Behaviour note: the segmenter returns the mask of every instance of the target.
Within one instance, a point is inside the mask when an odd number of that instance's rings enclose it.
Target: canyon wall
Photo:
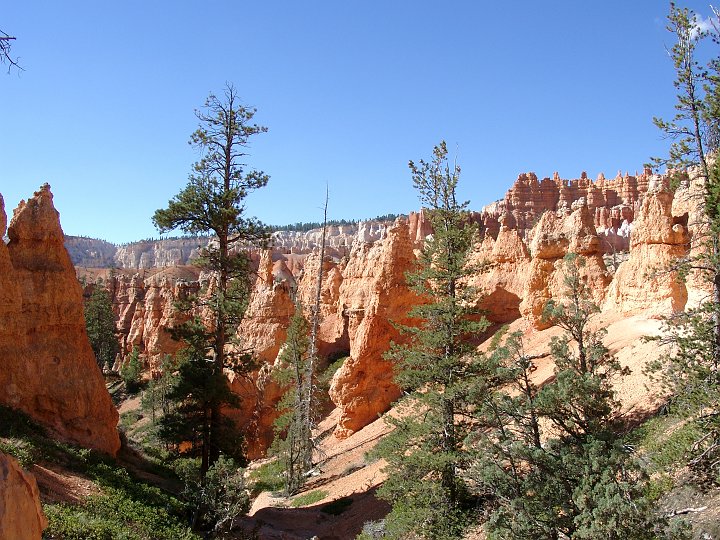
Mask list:
[[[21,201],[7,229],[8,243],[0,242],[0,317],[4,323],[0,327],[0,403],[23,411],[64,439],[114,455],[121,446],[117,429],[118,414],[112,403],[88,340],[83,313],[82,292],[69,256],[63,245],[63,234],[50,190],[47,184],[26,201]],[[3,202],[0,196],[0,236],[5,234],[7,221]]]
[[[539,180],[531,173],[521,175],[504,198],[471,216],[479,225],[479,238],[472,255],[472,263],[480,269],[469,281],[480,290],[478,305],[493,323],[503,324],[522,317],[538,330],[546,327],[541,314],[547,301],[563,294],[563,258],[569,253],[580,253],[586,262],[580,271],[598,305],[628,315],[644,310],[660,316],[683,309],[688,297],[686,286],[667,273],[654,271],[687,252],[693,233],[687,222],[691,198],[682,187],[674,193],[668,189],[667,179],[645,170],[640,176],[618,175],[615,179],[591,181],[584,175],[571,181],[558,178]],[[262,367],[248,378],[231,377],[234,390],[243,398],[244,410],[228,412],[247,431],[250,457],[258,457],[271,442],[274,407],[282,392],[271,376],[294,308],[293,295],[302,303],[308,316],[315,297],[316,277],[321,264],[323,269],[318,344],[323,369],[329,358],[349,356],[334,376],[328,393],[340,412],[335,435],[342,438],[359,429],[387,410],[400,393],[392,378],[392,364],[383,358],[391,342],[403,340],[393,323],[408,324],[407,312],[419,300],[405,285],[405,273],[412,269],[419,249],[432,230],[425,212],[421,211],[383,227],[333,228],[328,255],[321,262],[317,251],[318,233],[283,233],[272,251],[252,252],[259,274],[240,333],[245,345],[254,351]],[[161,277],[158,273],[116,276],[113,286],[115,307],[126,353],[134,345],[140,347],[151,366],[156,366],[160,355],[178,349],[165,330],[173,321],[172,302],[180,294],[199,285],[196,277],[179,267]],[[617,268],[605,265],[623,251],[629,251]]]
[[[189,265],[210,242],[211,237],[185,237],[165,239],[151,239],[117,245],[98,239],[83,237],[65,236],[65,245],[75,266],[83,268],[109,268],[142,270]],[[344,225],[331,225],[327,227],[326,248],[326,255],[340,258],[348,255],[353,243],[359,239],[364,242],[372,242],[382,239],[391,222],[387,221],[368,220]],[[287,255],[310,253],[320,245],[322,229],[318,228],[307,231],[277,231],[271,234],[271,242],[275,252]]]

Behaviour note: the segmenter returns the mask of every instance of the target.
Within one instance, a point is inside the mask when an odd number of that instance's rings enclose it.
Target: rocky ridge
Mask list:
[[[65,245],[75,266],[83,268],[110,268],[144,270],[189,265],[211,241],[210,237],[187,237],[164,239],[151,239],[120,245],[116,245],[103,240],[83,237],[65,236]],[[372,242],[382,239],[390,222],[384,221],[369,220],[347,225],[331,225],[327,227],[326,253],[331,256],[342,257],[347,255],[355,241]],[[319,246],[322,230],[317,228],[307,231],[277,231],[271,234],[271,243],[277,253],[307,255]]]
[[[584,175],[575,180],[547,179],[539,181],[532,173],[521,175],[503,200],[488,206],[473,217],[480,224],[481,238],[472,257],[484,270],[470,279],[484,294],[480,303],[493,323],[506,323],[521,318],[539,330],[545,327],[541,314],[544,303],[562,292],[562,259],[568,252],[580,253],[586,260],[582,275],[590,282],[597,303],[607,309],[629,314],[652,307],[657,314],[683,309],[688,291],[669,274],[650,275],[653,267],[685,253],[693,231],[688,229],[687,208],[677,202],[687,196],[682,189],[672,194],[665,179],[646,170],[640,176],[618,175],[616,179],[592,182]],[[333,379],[329,395],[340,410],[336,435],[344,438],[383,413],[400,393],[392,382],[391,366],[382,358],[391,341],[401,339],[391,322],[405,322],[408,309],[419,300],[406,288],[404,275],[412,266],[425,237],[432,232],[423,211],[398,219],[391,227],[357,229],[351,239],[345,236],[350,229],[333,230],[330,254],[323,262],[322,319],[318,345],[323,358],[349,356]],[[306,254],[317,243],[316,232],[280,235],[284,243],[271,251],[252,254],[258,262],[258,278],[247,315],[239,331],[264,365],[251,381],[233,381],[233,388],[253,406],[232,415],[255,436],[251,456],[259,456],[271,440],[274,405],[281,392],[271,377],[293,308],[292,293],[307,307],[313,302],[316,273],[320,262],[316,251]],[[164,330],[170,321],[178,284],[188,288],[192,276],[143,279],[138,276],[117,278],[113,286],[116,309],[126,346],[138,345],[153,367],[161,354],[175,350]],[[629,257],[614,273],[606,267],[603,255],[628,247]]]
[[[0,403],[23,411],[63,439],[113,455],[119,450],[120,444],[117,428],[118,414],[112,403],[88,340],[82,308],[82,292],[69,256],[63,245],[63,234],[49,187],[46,183],[33,197],[19,204],[7,229],[8,243],[0,242],[0,314],[3,324],[0,328]],[[0,236],[5,234],[7,222],[3,201],[0,195]]]

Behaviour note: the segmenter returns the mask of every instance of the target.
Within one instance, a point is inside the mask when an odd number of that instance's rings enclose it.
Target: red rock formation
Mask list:
[[[602,252],[590,210],[581,200],[575,203],[575,209],[555,212],[545,212],[529,234],[531,238],[530,249],[532,259],[523,291],[520,311],[524,317],[532,322],[535,327],[541,329],[548,326],[542,319],[543,308],[549,299],[560,297],[565,294],[563,259],[568,253],[577,253],[584,258],[585,263],[581,270],[581,274],[586,281],[596,303],[600,304],[604,298],[606,289],[610,279],[602,257]]]
[[[120,356],[114,368],[119,369],[121,362],[136,346],[148,368],[155,369],[161,364],[164,355],[173,354],[179,350],[182,344],[173,340],[169,329],[187,320],[188,313],[178,312],[175,308],[178,301],[199,290],[199,269],[192,266],[159,269],[134,273],[127,270],[105,271],[87,276],[84,279],[101,280],[110,293],[116,320],[116,327],[121,347]],[[89,288],[97,286],[93,283]]]
[[[528,249],[516,230],[502,225],[496,239],[487,234],[472,256],[470,264],[478,268],[478,272],[470,278],[470,285],[477,288],[481,298],[479,307],[485,311],[489,320],[498,323],[507,323],[520,317],[519,307],[527,278],[531,259]]]
[[[664,265],[680,253],[687,240],[682,217],[672,217],[672,193],[656,190],[649,170],[637,175],[620,174],[610,181],[601,176],[594,183],[584,174],[577,180],[562,180],[557,176],[539,181],[533,173],[521,175],[503,200],[493,204],[471,218],[479,222],[485,238],[473,255],[473,262],[481,268],[469,281],[485,294],[480,302],[493,322],[506,323],[522,316],[538,328],[544,327],[541,316],[546,301],[564,294],[562,258],[568,253],[578,253],[586,259],[582,271],[596,302],[627,311],[651,306],[668,312],[684,303],[681,290],[672,288],[671,280],[660,285],[645,276],[652,267]],[[400,390],[392,383],[392,366],[382,358],[392,340],[402,339],[390,322],[407,322],[407,313],[418,298],[406,288],[404,272],[411,268],[417,251],[431,229],[423,211],[397,222],[384,238],[380,230],[356,232],[348,257],[327,257],[322,261],[321,322],[318,343],[322,358],[350,351],[350,357],[334,377],[330,396],[342,412],[336,434],[342,437],[361,428],[387,409]],[[252,252],[260,273],[240,335],[261,361],[262,367],[248,378],[230,376],[232,387],[246,403],[242,410],[229,413],[247,430],[250,455],[259,456],[271,441],[275,403],[282,392],[271,377],[293,308],[291,294],[294,290],[307,311],[314,302],[316,273],[321,263],[318,254],[287,253],[276,250],[272,254]],[[128,329],[127,344],[140,343],[155,354],[173,345],[156,336],[170,320],[175,284],[158,280],[128,281],[123,294],[118,293],[120,326]],[[631,247],[630,260],[621,265],[608,294],[610,279],[601,255]],[[305,248],[318,240],[314,235],[300,235]],[[286,235],[282,251],[299,251],[291,245],[291,235]],[[630,244],[631,227],[637,227]]]
[[[584,199],[593,217],[596,228],[606,231],[609,238],[607,246],[601,246],[602,250],[607,252],[613,249],[627,249],[627,242],[614,238],[624,223],[632,223],[634,212],[647,189],[648,182],[652,172],[646,168],[640,176],[618,175],[614,180],[607,180],[602,173],[594,184],[584,172],[579,179],[569,180],[561,179],[556,172],[553,179],[547,178],[539,181],[534,173],[521,174],[503,199],[485,207],[481,213],[480,221],[491,236],[496,237],[502,223],[518,232],[523,239],[544,212],[569,208],[580,199]]]
[[[427,218],[423,209],[418,212],[411,212],[408,217],[409,225],[409,233],[411,240],[415,243],[421,243],[428,235],[432,233],[432,226]]]
[[[401,337],[391,321],[403,324],[410,323],[407,316],[410,308],[420,300],[406,285],[405,274],[414,264],[413,245],[411,241],[407,221],[399,220],[390,230],[386,239],[371,245],[360,243],[354,245],[344,274],[340,292],[340,300],[349,319],[350,357],[336,373],[332,381],[330,392],[331,400],[342,410],[335,433],[339,437],[344,437],[362,428],[390,407],[391,403],[400,396],[400,389],[393,383],[392,364],[382,358],[392,341],[401,341]]]
[[[609,289],[606,307],[619,309],[624,312],[650,309],[658,315],[665,315],[682,310],[687,302],[688,295],[686,285],[678,281],[676,273],[667,271],[673,260],[686,254],[689,248],[689,237],[687,229],[687,215],[677,218],[672,215],[673,193],[669,191],[665,180],[658,177],[651,184],[650,190],[642,202],[632,233],[629,259],[621,264]]]
[[[88,341],[83,313],[82,292],[68,254],[63,245],[63,234],[49,187],[45,185],[29,201],[20,203],[8,228],[9,245],[0,242],[0,314],[4,322],[0,331],[0,403],[22,410],[64,439],[114,455],[120,446],[117,424],[118,414],[112,403]],[[0,208],[0,235],[4,234],[6,221],[4,208]]]
[[[0,539],[11,540],[40,540],[43,531],[47,526],[47,519],[42,511],[37,483],[33,475],[23,470],[15,459],[0,452]]]
[[[273,423],[278,414],[274,407],[284,391],[272,378],[272,368],[276,362],[280,348],[286,339],[288,326],[295,308],[291,295],[291,281],[280,279],[280,274],[275,275],[270,252],[265,251],[261,254],[256,282],[246,314],[240,326],[239,331],[243,346],[252,351],[255,358],[260,364],[260,369],[246,377],[228,373],[231,387],[235,393],[241,397],[241,409],[225,412],[246,434],[246,448],[248,456],[252,459],[260,457],[272,442],[274,436]]]
[[[327,257],[323,262],[323,276],[320,297],[320,325],[318,331],[318,351],[320,356],[325,358],[349,351],[350,347],[347,324],[347,315],[343,312],[340,293],[346,267],[344,263],[336,263]],[[317,279],[320,262],[319,250],[307,256],[304,270],[298,286],[297,296],[309,320],[312,318],[312,309],[315,303],[317,288]]]

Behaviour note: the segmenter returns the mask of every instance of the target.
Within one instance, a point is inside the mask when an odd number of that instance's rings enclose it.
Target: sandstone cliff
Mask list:
[[[23,470],[15,459],[0,452],[0,539],[7,540],[40,540],[43,531],[47,526],[47,520],[41,507],[37,483],[33,475]]]
[[[63,438],[114,455],[121,446],[116,426],[119,416],[111,401],[88,341],[82,307],[82,292],[69,256],[63,245],[63,234],[49,187],[45,185],[26,202],[22,201],[16,210],[7,231],[9,244],[0,243],[0,316],[3,322],[0,332],[0,403],[22,410]],[[0,233],[4,235],[7,222],[3,204],[0,198]]]
[[[350,342],[350,356],[333,377],[329,395],[341,411],[335,434],[339,437],[344,437],[365,426],[390,407],[391,403],[400,396],[400,390],[393,381],[393,364],[383,357],[393,341],[401,343],[404,339],[393,324],[411,324],[407,311],[420,300],[407,286],[404,274],[411,269],[415,259],[408,224],[405,220],[398,220],[384,241],[371,246],[367,244],[355,244],[344,274],[340,294],[343,309],[348,315],[348,331]]]
[[[99,239],[71,236],[65,236],[64,244],[75,266],[94,268],[106,268],[115,266],[115,255],[118,248],[113,244]]]
[[[479,217],[484,229],[494,238],[499,231],[501,224],[518,231],[522,238],[532,229],[542,214],[548,211],[553,212],[571,208],[574,203],[583,198],[593,218],[594,224],[602,239],[601,248],[605,252],[628,249],[629,229],[635,214],[653,176],[651,169],[644,169],[642,174],[632,176],[628,174],[622,175],[619,171],[615,178],[608,180],[601,173],[595,182],[591,181],[584,172],[579,179],[562,180],[556,172],[552,179],[546,178],[539,180],[534,173],[521,174],[503,199],[484,207]]]
[[[669,189],[665,179],[657,178],[652,184],[651,190],[643,200],[633,231],[629,259],[620,265],[608,293],[606,308],[616,308],[624,312],[629,312],[640,309],[650,310],[657,315],[666,315],[684,309],[688,296],[687,285],[678,279],[677,272],[669,270],[673,261],[687,254],[690,244],[690,233],[688,229],[688,212],[676,216],[672,214],[674,195]]]
[[[665,179],[646,170],[642,174],[590,181],[585,175],[570,181],[557,177],[540,181],[531,173],[520,176],[504,199],[474,214],[481,238],[474,250],[471,262],[480,269],[469,281],[483,293],[478,303],[494,323],[508,323],[521,318],[538,330],[546,327],[541,315],[546,302],[564,292],[562,258],[569,253],[578,253],[586,259],[582,272],[599,306],[624,313],[653,308],[655,316],[683,309],[688,289],[669,274],[651,273],[686,252],[694,230],[687,224],[692,198],[682,189],[675,193],[668,191]],[[259,456],[271,441],[274,406],[282,391],[273,381],[272,374],[293,308],[293,294],[309,312],[314,301],[316,276],[321,264],[323,269],[318,342],[322,365],[329,357],[350,356],[331,382],[330,396],[339,410],[336,434],[342,438],[358,430],[388,408],[400,392],[392,381],[392,367],[383,357],[391,341],[402,339],[392,322],[407,323],[407,312],[418,300],[405,285],[405,272],[411,269],[424,238],[433,232],[423,210],[386,227],[332,228],[329,253],[322,262],[314,249],[319,241],[318,232],[276,234],[276,247],[270,252],[252,252],[259,271],[246,318],[238,332],[246,345],[254,351],[262,366],[248,377],[231,377],[231,384],[246,405],[230,415],[248,430],[250,455]],[[172,302],[186,288],[198,287],[198,275],[180,275],[184,266],[162,274],[154,270],[144,276],[123,274],[115,280],[115,306],[126,353],[135,344],[147,355],[152,367],[161,354],[174,352],[179,344],[170,341],[165,328],[173,322]],[[614,272],[606,267],[605,258],[627,248],[630,253]]]

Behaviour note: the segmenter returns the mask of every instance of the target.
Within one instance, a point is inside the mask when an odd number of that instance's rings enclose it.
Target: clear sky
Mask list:
[[[73,1],[1,0],[0,29],[18,38],[12,47],[25,71],[0,74],[0,188],[8,212],[46,181],[51,184],[65,234],[93,236],[120,243],[158,235],[149,218],[185,185],[196,151],[186,143],[197,124],[194,111],[211,91],[220,94],[226,81],[233,82],[245,103],[258,109],[256,120],[270,129],[252,140],[250,164],[272,175],[269,185],[248,198],[248,211],[271,225],[320,220],[326,182],[330,189],[329,218],[355,219],[414,210],[418,205],[407,166],[408,160],[429,157],[434,144],[444,138],[463,169],[461,192],[475,210],[503,196],[519,173],[533,170],[540,178],[558,171],[563,178],[640,170],[650,156],[666,153],[667,145],[651,122],[653,116],[673,116],[673,69],[664,47],[673,44],[664,24],[669,2],[653,0],[558,1],[292,0],[173,0]],[[705,16],[710,12],[707,2],[680,2]]]

